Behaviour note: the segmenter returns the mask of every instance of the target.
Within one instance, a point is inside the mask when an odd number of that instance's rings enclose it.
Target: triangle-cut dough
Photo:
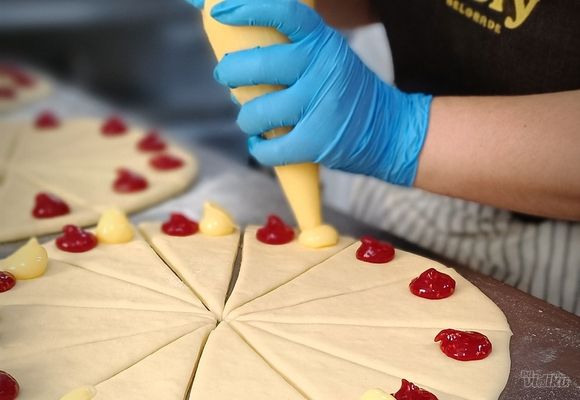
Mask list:
[[[47,169],[40,166],[31,167],[24,170],[18,171],[18,175],[38,184],[43,184],[52,192],[59,196],[69,198],[100,211],[113,206],[119,207],[127,212],[131,212],[141,209],[147,204],[157,203],[172,194],[180,193],[191,180],[185,177],[182,181],[169,178],[173,172],[159,173],[148,171],[139,171],[147,180],[149,185],[145,190],[132,193],[118,193],[113,190],[113,184],[117,176],[117,166],[112,165],[108,168],[53,168]]]
[[[451,327],[462,330],[483,329],[511,332],[505,317],[499,308],[473,285],[452,269],[441,265],[436,269],[453,277],[457,284],[455,292],[451,297],[435,301],[421,298],[412,294],[408,288],[412,277],[368,289],[311,300],[291,306],[242,315],[237,320],[272,321],[286,323],[316,323],[394,327],[438,328],[443,329]]]
[[[293,342],[242,322],[233,322],[232,326],[256,351],[270,363],[283,375],[303,392],[308,399],[359,399],[364,392],[372,388],[382,388],[390,393],[394,393],[400,387],[401,378],[339,357],[303,344]],[[423,385],[424,388],[437,395],[440,399],[451,400],[458,400],[463,398],[443,393]]]
[[[186,312],[199,314],[203,312],[199,307],[192,304],[156,291],[121,280],[58,261],[50,260],[45,274],[41,277],[36,279],[21,281],[12,289],[2,294],[2,305],[45,305],[96,308],[112,308],[144,310]]]
[[[6,78],[4,74],[0,74],[0,83],[4,86],[8,86],[14,88],[16,91],[16,96],[13,98],[8,98],[0,97],[0,114],[15,111],[28,104],[44,98],[50,94],[52,86],[47,80],[37,76],[33,77],[37,80],[33,86],[21,86],[16,83],[10,78]]]
[[[152,331],[181,326],[198,321],[200,326],[212,323],[212,319],[194,314],[164,311],[127,310],[119,309],[89,308],[34,305],[25,306],[1,306],[0,330],[1,334],[0,351],[4,359],[19,357],[65,347],[129,336]]]
[[[267,310],[295,305],[317,299],[359,291],[414,277],[430,267],[442,268],[441,264],[403,251],[397,250],[393,261],[383,264],[376,264],[359,261],[356,257],[356,252],[361,243],[357,242],[287,283],[269,293],[234,311],[228,318],[234,318],[241,315],[263,310]],[[292,257],[287,253],[285,257]]]
[[[43,352],[39,354],[5,360],[0,355],[0,363],[19,383],[21,390],[18,400],[58,399],[77,387],[89,385],[93,386],[110,378],[131,367],[153,353],[196,329],[197,323],[184,326],[115,339],[91,343]],[[124,398],[122,394],[115,398]]]
[[[90,224],[98,219],[99,213],[67,197],[61,197],[69,206],[71,211],[69,214],[53,218],[39,219],[33,217],[32,212],[35,202],[35,196],[41,192],[51,192],[46,186],[36,184],[14,175],[7,175],[0,187],[0,242],[7,241],[17,238],[46,234],[62,228],[64,225],[72,223],[82,225]]]
[[[472,400],[495,399],[499,396],[509,374],[510,360],[501,355],[509,352],[510,333],[498,331],[476,330],[487,336],[493,344],[495,350],[485,359],[472,362],[463,362],[452,359],[443,354],[433,339],[441,329],[437,328],[411,328],[352,326],[343,325],[283,324],[254,322],[250,325],[296,343],[311,347],[336,356],[398,377],[405,378],[421,386],[437,388]]]
[[[112,159],[123,161],[118,156],[133,158],[146,157],[144,153],[137,152],[135,147],[141,136],[135,128],[122,135],[109,137],[102,135],[100,131],[103,121],[98,119],[62,119],[59,127],[50,129],[37,129],[33,123],[22,124],[22,131],[19,137],[18,144],[14,152],[14,163],[20,168],[25,168],[33,164],[67,165],[67,160],[82,163],[100,160],[110,165]],[[103,157],[103,154],[114,157]]]
[[[353,242],[353,238],[341,237],[338,244],[334,246],[320,249],[312,249],[302,245],[296,240],[284,245],[270,245],[262,243],[256,239],[257,226],[251,226],[246,229],[243,242],[242,259],[239,275],[234,288],[225,306],[224,317],[237,308],[283,285],[307,271],[316,265],[335,255]]]
[[[88,252],[80,253],[71,253],[62,251],[56,247],[54,240],[44,244],[50,258],[68,263],[97,273],[115,278],[162,293],[192,304],[202,312],[207,311],[202,303],[159,257],[155,252],[136,231],[135,236],[130,242],[121,244],[100,244]]]
[[[212,324],[203,327],[176,340],[148,356],[136,364],[107,380],[96,385],[97,394],[93,400],[110,400],[114,399],[131,400],[158,399],[173,399],[180,400],[186,398],[202,348],[210,332],[216,326]]]
[[[216,237],[206,235],[199,233],[184,237],[178,237],[167,235],[161,231],[161,223],[144,223],[139,226],[140,231],[149,243],[173,270],[198,296],[207,307],[218,316],[222,315],[226,295],[232,276],[233,268],[239,246],[240,234],[238,230],[231,235]]]
[[[262,358],[240,337],[234,332],[228,324],[222,322],[216,330],[212,332],[202,355],[192,388],[189,400],[227,400],[238,399],[267,400],[302,400],[307,398],[302,395]]]
[[[86,226],[96,223],[101,213],[107,208],[116,207],[128,213],[140,210],[184,191],[193,180],[198,172],[197,159],[169,142],[163,152],[143,152],[138,149],[138,144],[145,132],[140,128],[130,127],[127,133],[117,136],[106,136],[101,133],[102,119],[75,119],[61,121],[61,125],[53,129],[39,129],[31,122],[0,123],[0,199],[5,215],[0,215],[0,242],[21,239],[31,236],[57,232],[66,224]],[[38,220],[31,217],[30,213],[36,194],[40,191],[49,192],[61,198],[68,203],[72,210],[71,214],[61,217]],[[145,177],[150,185],[144,190],[133,193],[116,193],[113,187],[119,168],[127,168]],[[169,170],[157,170],[150,165],[151,158],[161,154],[168,154],[179,157],[184,163],[181,167]]]

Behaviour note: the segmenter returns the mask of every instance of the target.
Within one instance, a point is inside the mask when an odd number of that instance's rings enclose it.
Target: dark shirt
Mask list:
[[[402,90],[412,92],[418,91],[438,95],[501,95],[543,93],[576,89],[580,89],[580,0],[371,0],[386,28],[393,56],[396,84]]]

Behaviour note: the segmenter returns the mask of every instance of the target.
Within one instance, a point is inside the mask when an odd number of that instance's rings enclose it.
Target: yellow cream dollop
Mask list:
[[[79,388],[75,389],[59,399],[62,400],[89,400],[93,399],[96,395],[97,391],[94,387],[90,386],[79,387]]]
[[[236,225],[231,215],[225,210],[217,204],[210,202],[206,202],[204,205],[204,209],[202,218],[199,224],[200,231],[204,234],[211,236],[223,236],[228,235],[234,232],[236,228]]]
[[[125,213],[117,209],[114,208],[104,211],[99,220],[96,230],[96,235],[100,243],[115,244],[125,243],[131,241],[134,236],[134,230]]]
[[[10,272],[18,280],[34,279],[44,274],[48,264],[48,257],[45,248],[40,245],[36,238],[31,238],[27,243],[17,250],[11,255],[0,261],[0,270]]]
[[[366,391],[359,400],[395,400],[395,398],[389,394],[380,389],[372,389],[367,391]]]
[[[329,225],[320,225],[313,228],[303,230],[299,236],[299,242],[305,246],[313,248],[319,248],[332,246],[336,245],[339,239],[339,235],[335,228]]]

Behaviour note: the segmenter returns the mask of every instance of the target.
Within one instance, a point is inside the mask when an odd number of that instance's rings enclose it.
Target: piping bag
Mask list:
[[[312,163],[303,163],[275,167],[275,171],[284,193],[301,231],[299,241],[306,246],[315,248],[331,246],[338,242],[338,233],[333,227],[324,224],[322,218],[319,170],[319,165]],[[289,42],[288,38],[273,28],[261,27],[241,27],[225,25],[212,18],[210,12],[214,5],[222,0],[206,0],[203,12],[203,22],[206,33],[218,61],[227,53],[253,48],[258,46],[262,47]],[[232,89],[232,93],[241,105],[259,96],[282,89],[284,86],[263,85],[257,85]],[[268,132],[263,135],[267,138],[274,138],[288,133],[293,128],[289,127],[281,127]],[[304,4],[314,7],[314,0],[302,0]]]

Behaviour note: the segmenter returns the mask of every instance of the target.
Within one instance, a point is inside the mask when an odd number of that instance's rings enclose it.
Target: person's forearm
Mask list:
[[[580,91],[512,97],[443,97],[435,98],[432,105],[428,133],[420,159],[415,186],[433,192],[480,202],[502,208],[549,217],[580,220]]]
[[[343,29],[348,29],[369,24],[378,21],[377,16],[373,14],[372,9],[370,4],[370,0],[316,0],[315,5],[317,10],[322,16],[328,24],[336,28]]]

